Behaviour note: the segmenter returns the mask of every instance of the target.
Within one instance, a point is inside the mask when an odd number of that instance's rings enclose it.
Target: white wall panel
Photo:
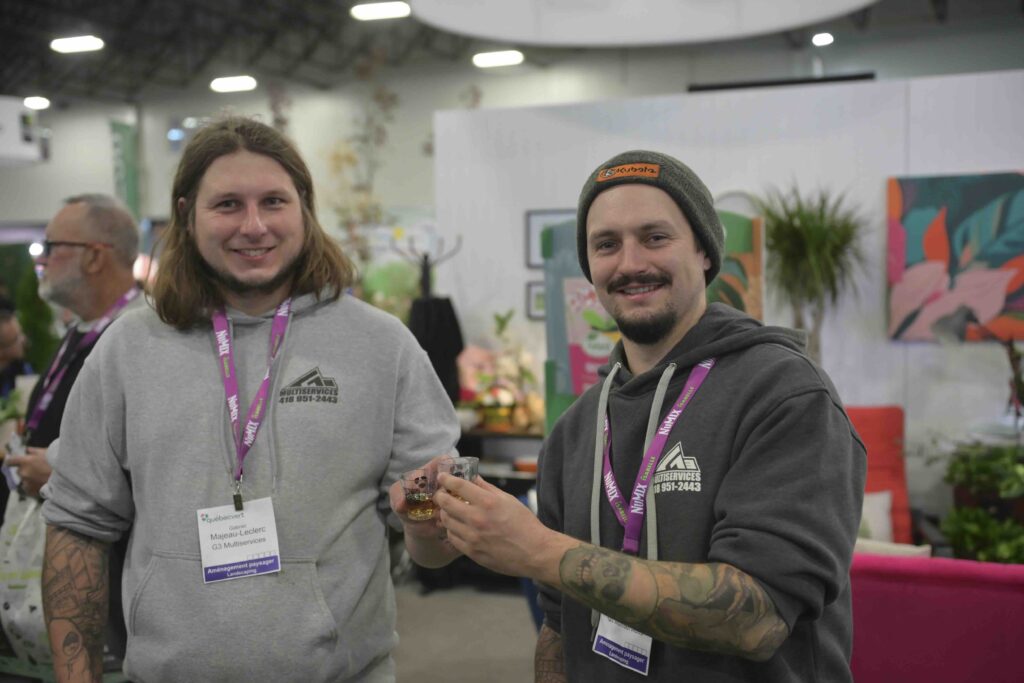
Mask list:
[[[653,148],[673,154],[692,166],[716,194],[730,190],[763,191],[768,184],[842,191],[867,220],[868,230],[863,246],[869,262],[856,297],[847,297],[827,320],[823,338],[823,363],[848,404],[897,403],[906,406],[910,437],[922,445],[936,433],[962,436],[972,423],[997,416],[1005,399],[1006,360],[992,346],[945,347],[890,342],[886,335],[886,178],[913,173],[967,173],[1024,167],[1024,142],[1012,112],[1024,110],[1024,71],[994,74],[684,95],[526,109],[441,112],[435,118],[437,145],[435,188],[440,232],[450,238],[462,235],[467,256],[453,260],[438,275],[443,290],[452,293],[468,339],[487,337],[493,312],[522,307],[524,283],[541,277],[523,264],[523,215],[529,209],[572,207],[587,173],[611,155],[632,148]],[[911,459],[912,491],[917,503],[937,510],[945,506],[939,468],[923,468],[920,459]],[[543,356],[542,325],[520,321],[517,333]],[[770,304],[766,316],[771,323],[789,324],[788,311]]]

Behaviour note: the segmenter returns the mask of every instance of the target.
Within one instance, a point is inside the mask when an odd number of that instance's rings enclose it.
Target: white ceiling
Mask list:
[[[733,39],[789,30],[842,16],[874,4],[878,0],[409,0],[415,17],[427,24],[452,32],[493,41],[530,45],[603,47],[678,44]]]

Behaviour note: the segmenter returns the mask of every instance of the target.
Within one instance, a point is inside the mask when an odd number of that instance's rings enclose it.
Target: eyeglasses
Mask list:
[[[114,246],[108,243],[96,242],[64,241],[59,241],[43,240],[43,250],[41,256],[47,258],[51,255],[53,248],[61,246],[74,247],[97,248],[108,248]]]

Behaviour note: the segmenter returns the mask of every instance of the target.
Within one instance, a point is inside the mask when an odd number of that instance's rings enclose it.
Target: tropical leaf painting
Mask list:
[[[976,341],[988,338],[987,330],[1001,338],[1024,339],[1024,173],[1001,173],[965,176],[889,178],[888,185],[888,247],[889,337],[897,340],[926,341],[945,336],[963,341]]]
[[[755,318],[763,320],[763,221],[758,218],[751,218],[732,212],[718,211],[726,232],[725,252],[719,274],[706,290],[708,303],[719,301],[746,312]]]

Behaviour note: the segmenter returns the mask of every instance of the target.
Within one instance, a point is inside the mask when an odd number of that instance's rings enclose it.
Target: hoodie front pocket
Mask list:
[[[203,585],[199,555],[154,553],[130,604],[128,626],[129,641],[125,668],[142,680],[196,680],[211,681],[274,680],[318,680],[338,641],[338,628],[321,592],[315,561],[308,559],[282,559],[282,572]]]

